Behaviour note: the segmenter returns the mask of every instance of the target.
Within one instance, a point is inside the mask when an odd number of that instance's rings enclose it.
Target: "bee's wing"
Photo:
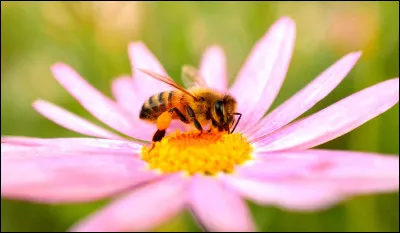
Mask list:
[[[192,94],[189,92],[183,87],[178,84],[171,78],[167,76],[161,75],[148,70],[142,69],[139,68],[138,70],[150,76],[175,88],[181,91],[197,100],[197,97]]]
[[[184,65],[182,68],[181,73],[181,77],[182,81],[187,88],[195,86],[204,87],[206,87],[207,86],[205,81],[196,68],[192,66],[188,65]]]

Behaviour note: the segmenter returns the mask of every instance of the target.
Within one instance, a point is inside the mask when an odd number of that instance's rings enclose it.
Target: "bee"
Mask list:
[[[205,82],[199,74],[196,68],[187,65],[182,67],[182,80],[191,85],[188,90],[174,82],[172,78],[165,76],[143,69],[138,69],[142,72],[154,78],[171,86],[175,89],[157,93],[149,97],[143,104],[140,113],[139,118],[143,120],[157,125],[157,130],[154,134],[152,140],[154,142],[159,141],[165,136],[166,130],[169,126],[172,120],[179,120],[186,124],[191,124],[203,134],[203,126],[210,125],[210,132],[212,128],[222,132],[233,133],[240,120],[242,114],[236,112],[237,102],[234,97],[226,93],[222,93],[206,86]],[[235,115],[239,115],[238,119],[235,124]]]

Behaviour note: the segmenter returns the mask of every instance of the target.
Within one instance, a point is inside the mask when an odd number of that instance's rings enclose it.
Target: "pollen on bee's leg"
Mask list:
[[[142,148],[141,159],[147,162],[151,169],[155,169],[164,173],[180,172],[184,172],[190,175],[198,173],[206,175],[215,175],[219,173],[229,173],[234,172],[235,166],[242,164],[252,159],[251,153],[253,149],[247,139],[238,133],[228,134],[221,132],[209,132],[205,131],[200,136],[197,130],[195,130],[181,133],[177,132],[164,137],[158,142],[154,142],[151,146],[150,150],[145,147]]]
[[[172,117],[170,113],[169,112],[165,112],[161,114],[157,119],[157,128],[160,130],[164,130],[168,128],[171,123],[172,119]]]

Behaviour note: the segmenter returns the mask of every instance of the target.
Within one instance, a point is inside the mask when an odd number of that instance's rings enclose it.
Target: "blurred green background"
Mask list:
[[[104,93],[110,96],[110,84],[112,79],[122,74],[131,74],[126,47],[130,41],[142,40],[160,60],[171,76],[179,77],[181,65],[188,63],[198,65],[203,51],[210,45],[217,44],[222,46],[228,58],[229,77],[231,83],[253,45],[267,30],[275,20],[284,15],[292,17],[297,22],[297,36],[294,54],[286,80],[273,107],[279,104],[300,89],[338,59],[349,52],[363,50],[363,56],[345,80],[332,93],[309,112],[315,112],[357,91],[382,81],[399,76],[399,2],[174,2],[7,2],[1,1],[1,134],[43,137],[68,137],[77,135],[47,120],[32,109],[31,104],[36,98],[42,98],[60,105],[101,125],[80,106],[52,77],[49,68],[53,63],[60,61],[70,64],[92,84]],[[356,197],[328,210],[314,213],[302,213],[286,212],[274,207],[260,207],[250,203],[251,209],[257,223],[262,231],[399,231],[399,194],[395,193]],[[106,204],[109,200],[86,204],[66,205],[47,205],[1,199],[1,231],[64,231],[76,221]],[[320,147],[337,149],[399,154],[399,109],[398,105],[353,131]],[[159,227],[156,231],[200,231],[188,213],[184,213],[168,224]]]

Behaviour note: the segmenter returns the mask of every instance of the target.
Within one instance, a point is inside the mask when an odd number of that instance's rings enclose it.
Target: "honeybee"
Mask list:
[[[192,124],[203,134],[203,126],[210,125],[209,132],[213,128],[221,132],[233,133],[240,120],[242,114],[236,112],[237,102],[231,95],[217,91],[206,86],[205,82],[199,74],[196,68],[187,65],[182,67],[182,77],[185,82],[191,85],[188,90],[174,82],[172,78],[165,76],[143,69],[138,69],[150,76],[175,88],[174,90],[165,91],[157,93],[148,98],[143,104],[140,113],[140,119],[157,125],[157,131],[153,134],[152,142],[160,141],[165,135],[166,131],[173,119],[179,120],[186,124]],[[239,116],[233,128],[232,127],[235,121],[235,115]]]

